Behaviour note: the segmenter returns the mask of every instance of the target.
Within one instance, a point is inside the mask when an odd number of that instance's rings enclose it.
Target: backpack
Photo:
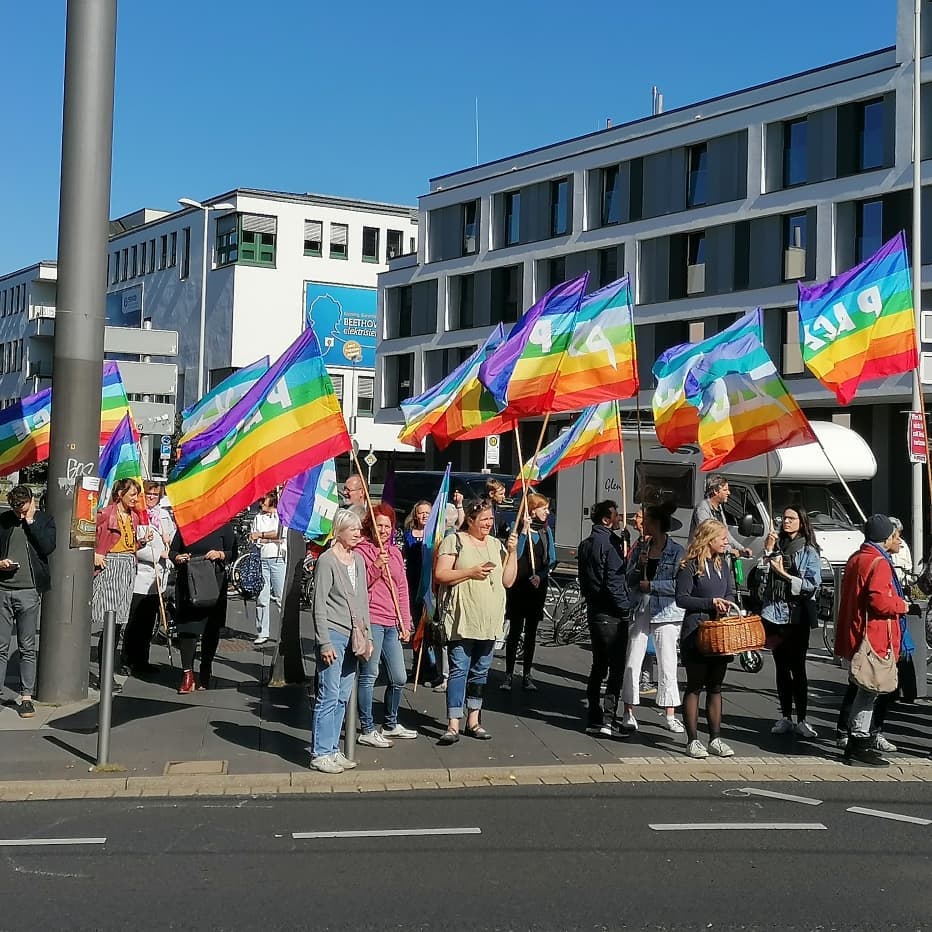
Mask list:
[[[259,547],[254,545],[247,550],[242,556],[237,559],[233,566],[231,575],[233,584],[244,600],[256,599],[264,587],[264,581]]]

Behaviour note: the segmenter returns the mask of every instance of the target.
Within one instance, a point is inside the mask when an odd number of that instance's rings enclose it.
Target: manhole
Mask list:
[[[225,760],[183,761],[168,762],[165,767],[164,775],[223,775],[227,773],[229,762]]]

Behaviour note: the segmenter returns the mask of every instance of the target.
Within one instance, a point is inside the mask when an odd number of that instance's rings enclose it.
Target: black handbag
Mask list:
[[[218,602],[220,595],[220,586],[215,562],[200,556],[191,556],[187,564],[187,583],[189,600],[192,606],[199,608],[211,608]]]

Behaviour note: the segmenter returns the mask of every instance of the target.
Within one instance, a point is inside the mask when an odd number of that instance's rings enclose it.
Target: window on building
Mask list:
[[[789,187],[806,183],[808,176],[808,151],[807,147],[808,127],[808,122],[807,118],[784,122],[783,153],[783,187]]]
[[[506,267],[491,269],[491,294],[490,323],[495,324],[499,322],[508,323],[516,321],[522,309],[523,291],[523,268],[520,264]]]
[[[333,259],[348,259],[348,225],[337,223],[330,223],[330,238],[329,257]]]
[[[384,388],[385,407],[396,407],[404,400],[411,396],[413,387],[414,354],[402,354],[385,357],[384,374],[385,381]]]
[[[856,244],[855,257],[857,264],[868,258],[883,245],[883,209],[882,199],[868,201],[862,201],[857,204],[856,227]]]
[[[179,275],[180,279],[184,280],[188,278],[190,273],[191,245],[191,227],[185,227],[182,232],[182,260]]]
[[[697,343],[701,342],[705,339],[706,323],[707,322],[703,319],[688,322],[688,342],[693,343]]]
[[[169,267],[174,268],[177,262],[177,231],[173,231],[170,235],[169,258]]]
[[[503,245],[510,246],[520,242],[520,221],[521,191],[514,191],[504,194],[504,220],[503,227],[504,241]]]
[[[379,229],[370,227],[363,227],[362,234],[362,258],[364,262],[379,262]]]
[[[344,397],[344,376],[341,374],[330,374],[331,381],[335,396],[342,406],[342,402]]]
[[[599,250],[599,287],[603,287],[614,281],[619,277],[618,272],[618,247],[611,247]]]
[[[160,236],[159,241],[159,252],[158,269],[162,270],[166,268],[168,264],[168,234]]]
[[[268,267],[274,267],[276,262],[277,218],[272,216],[249,214],[241,214],[240,219],[240,241],[238,263]]]
[[[859,104],[856,112],[858,139],[858,169],[864,171],[878,168],[883,165],[883,114],[884,108],[882,99],[878,99]]]
[[[323,222],[318,220],[304,220],[304,243],[303,250],[305,256],[318,257],[322,257],[322,246]]]
[[[404,237],[402,231],[390,229],[386,231],[386,260],[391,259],[402,255],[403,251],[403,241]]]
[[[119,251],[116,251],[111,257],[110,284],[116,284],[119,280],[120,256]]]
[[[140,256],[139,275],[145,275],[147,270],[147,241],[143,241],[140,245]]]
[[[479,201],[475,200],[462,204],[462,255],[468,255],[477,254],[479,247]]]
[[[156,241],[154,238],[149,241],[149,267],[148,269],[149,273],[153,273],[156,268]]]
[[[548,280],[549,284],[548,289],[553,287],[566,281],[566,262],[565,257],[557,257],[547,260]]]
[[[126,281],[128,276],[129,256],[129,252],[128,248],[121,249],[121,262],[120,281]]]
[[[807,214],[802,212],[784,217],[784,281],[790,281],[797,280],[805,277],[806,267]]]
[[[374,378],[371,376],[359,376],[357,380],[356,407],[356,412],[357,416],[368,417],[374,417]]]
[[[237,262],[238,256],[238,240],[237,217],[236,213],[230,213],[217,219],[215,233],[216,265],[220,267]]]
[[[787,308],[783,313],[782,369],[783,375],[793,375],[803,373],[805,369],[802,357],[799,330],[799,323],[798,310],[794,308]]]
[[[689,208],[706,205],[708,196],[707,188],[708,172],[708,156],[706,143],[701,143],[688,148],[687,182],[687,204]]]
[[[475,276],[471,274],[456,276],[453,280],[455,281],[458,318],[458,329],[466,329],[476,326],[475,307]]]
[[[550,195],[550,231],[552,237],[567,235],[570,231],[569,179],[564,178],[551,182]]]
[[[602,169],[601,178],[602,182],[601,199],[601,226],[617,224],[621,221],[621,185],[620,166],[614,165]]]
[[[687,274],[686,293],[690,295],[702,293],[705,289],[705,231],[693,231],[687,235]]]
[[[409,236],[409,253],[412,254],[416,252],[416,238],[413,236]]]
[[[132,279],[138,276],[138,245],[131,246],[131,256],[130,273],[128,277]]]
[[[410,337],[412,332],[413,310],[413,286],[405,286],[399,289],[399,308],[397,337]]]

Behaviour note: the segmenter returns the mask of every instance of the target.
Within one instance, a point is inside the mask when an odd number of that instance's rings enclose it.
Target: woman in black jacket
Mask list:
[[[201,660],[196,689],[209,689],[212,672],[212,663],[217,649],[221,629],[225,625],[227,605],[227,587],[226,568],[234,563],[237,547],[235,535],[231,524],[227,523],[190,545],[185,542],[180,531],[175,532],[168,555],[177,568],[176,596],[178,637],[176,642],[180,653],[183,676],[178,693],[183,694],[194,692],[195,686],[193,667],[198,638],[201,637]],[[211,562],[217,581],[219,593],[217,600],[211,606],[196,606],[192,604],[188,580],[189,565],[192,559],[205,559]]]
[[[727,614],[730,602],[734,600],[734,586],[731,569],[725,555],[730,546],[726,526],[709,518],[698,525],[676,577],[676,604],[686,611],[681,631],[681,658],[685,666],[687,678],[683,704],[684,722],[687,735],[687,752],[693,758],[706,758],[710,753],[722,757],[733,757],[734,751],[721,739],[722,703],[721,689],[730,657],[702,655],[697,646],[700,622]],[[710,737],[708,750],[698,738],[699,695],[704,688],[706,692],[706,712]]]

